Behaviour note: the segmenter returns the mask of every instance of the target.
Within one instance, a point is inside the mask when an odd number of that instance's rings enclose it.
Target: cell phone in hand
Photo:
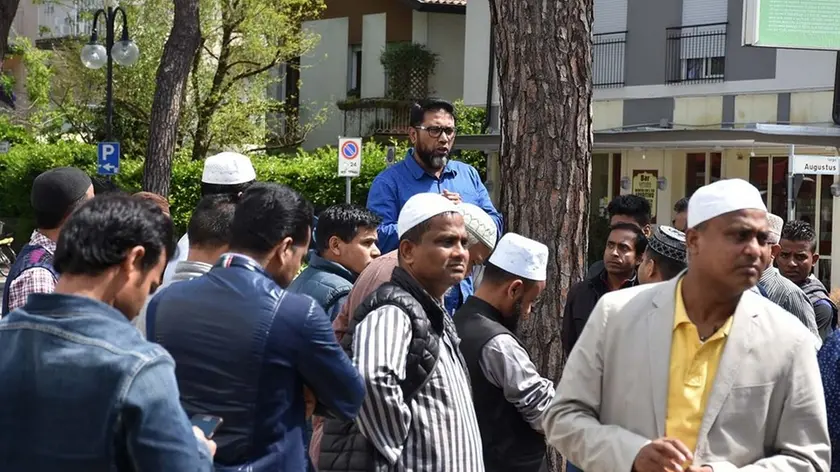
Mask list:
[[[214,435],[223,422],[223,418],[211,415],[197,414],[191,418],[192,425],[201,429],[207,439],[212,439]]]

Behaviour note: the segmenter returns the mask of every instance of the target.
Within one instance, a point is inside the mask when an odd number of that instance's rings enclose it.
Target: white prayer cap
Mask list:
[[[693,194],[689,200],[687,223],[688,228],[693,228],[702,223],[722,215],[735,211],[753,209],[766,211],[766,205],[757,188],[745,180],[739,179],[724,179],[701,187]]]
[[[489,263],[511,274],[533,281],[545,281],[548,257],[549,252],[547,246],[537,241],[527,238],[515,233],[506,233],[497,244],[495,249],[488,259]]]
[[[397,231],[400,238],[411,229],[435,216],[446,213],[459,212],[456,204],[442,195],[434,193],[419,193],[408,199],[400,212],[397,223]]]
[[[256,180],[256,174],[251,162],[247,156],[233,152],[222,152],[209,157],[205,160],[202,178],[202,183],[224,185],[234,185],[249,182]]]
[[[769,235],[768,242],[771,244],[778,244],[780,240],[784,222],[782,218],[774,214],[767,212],[767,218],[769,225]]]
[[[468,203],[462,203],[457,205],[458,209],[463,215],[466,228],[468,232],[469,246],[480,243],[492,250],[495,247],[497,238],[497,228],[495,223],[491,217],[482,209],[476,205]]]

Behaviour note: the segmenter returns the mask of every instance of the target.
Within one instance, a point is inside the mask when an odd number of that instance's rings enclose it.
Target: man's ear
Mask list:
[[[341,247],[340,243],[342,243],[341,239],[337,236],[334,235],[329,238],[328,244],[328,250],[336,256],[341,256]]]
[[[515,300],[524,292],[524,284],[521,279],[516,279],[508,285],[507,292],[508,297]]]
[[[812,264],[816,264],[819,260],[820,259],[820,255],[818,253],[814,253],[812,257]]]
[[[409,139],[413,147],[414,146],[416,145],[418,136],[418,132],[416,128],[410,126],[409,131]]]
[[[777,258],[781,251],[781,246],[778,244],[773,244],[771,247],[771,257],[775,259],[776,258]]]
[[[651,225],[649,224],[647,225],[645,225],[642,230],[644,235],[648,238],[651,236]]]
[[[412,242],[407,239],[399,241],[398,252],[399,250],[399,258],[403,261],[408,265],[412,264],[417,255],[416,252],[417,246]]]
[[[122,268],[126,273],[130,273],[131,269],[142,270],[142,262],[145,255],[145,248],[138,245],[129,250],[124,259],[122,264]]]

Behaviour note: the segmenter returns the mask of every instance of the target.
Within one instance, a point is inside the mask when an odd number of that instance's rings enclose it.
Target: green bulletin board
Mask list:
[[[744,0],[744,32],[743,43],[747,45],[769,47],[801,49],[840,50],[840,0]]]

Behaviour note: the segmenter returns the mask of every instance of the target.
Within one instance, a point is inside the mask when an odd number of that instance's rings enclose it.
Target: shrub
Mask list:
[[[63,166],[75,166],[95,176],[96,147],[84,144],[62,142],[57,144],[25,145],[13,146],[8,154],[0,154],[0,218],[14,228],[16,242],[19,246],[27,241],[33,228],[29,199],[30,190],[35,177],[45,170]],[[286,184],[302,193],[319,209],[344,201],[346,179],[337,177],[337,149],[326,147],[310,152],[298,151],[295,155],[277,156],[251,156],[259,180]],[[200,199],[200,178],[204,162],[178,157],[173,163],[170,200],[172,218],[180,231],[185,231],[192,210]],[[352,180],[351,194],[353,202],[364,205],[373,179],[386,165],[386,147],[369,142],[364,144],[361,176]],[[120,173],[113,181],[122,190],[132,193],[141,189],[143,161],[125,157],[121,163]],[[405,148],[398,145],[397,154],[398,158],[405,152]]]

